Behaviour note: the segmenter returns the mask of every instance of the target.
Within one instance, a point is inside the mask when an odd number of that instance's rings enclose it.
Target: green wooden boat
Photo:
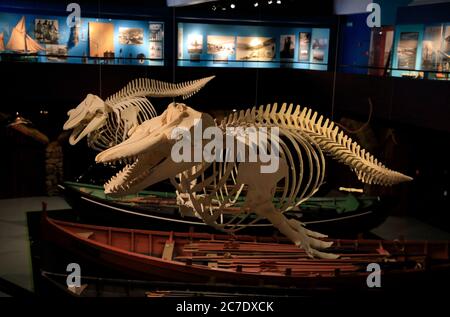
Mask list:
[[[186,229],[191,226],[208,228],[203,221],[192,214],[186,214],[182,215],[176,202],[176,196],[174,192],[153,191],[142,191],[134,195],[129,195],[119,198],[112,198],[105,195],[102,186],[75,182],[66,182],[59,186],[63,191],[67,201],[76,212],[85,220],[97,220],[110,225],[124,224],[145,223],[152,227],[162,227],[173,228],[173,230]],[[296,208],[286,213],[288,217],[296,218],[300,220],[313,230],[319,230],[326,233],[343,232],[350,234],[368,231],[382,222],[386,216],[382,211],[380,197],[358,197],[351,193],[341,197],[315,197],[311,198]],[[244,230],[259,230],[271,229],[271,223],[263,221],[254,224]],[[236,208],[243,203],[243,199],[238,201]]]

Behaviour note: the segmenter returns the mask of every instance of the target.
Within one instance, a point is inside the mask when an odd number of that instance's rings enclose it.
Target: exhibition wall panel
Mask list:
[[[164,23],[160,21],[130,20],[100,18],[89,18],[81,17],[81,21],[71,26],[67,16],[61,16],[38,14],[0,13],[0,52],[2,60],[44,62],[77,63],[128,64],[154,66],[164,65]],[[26,33],[26,41],[21,35]]]
[[[438,24],[419,24],[397,25],[395,31],[393,63],[393,68],[392,75],[398,77],[415,77],[433,79],[448,80],[450,72],[450,23],[440,23]]]
[[[296,27],[281,27],[245,25],[188,23],[178,23],[178,66],[211,67],[274,68],[280,67],[319,70],[328,70],[328,62],[330,35],[330,29],[326,28]]]

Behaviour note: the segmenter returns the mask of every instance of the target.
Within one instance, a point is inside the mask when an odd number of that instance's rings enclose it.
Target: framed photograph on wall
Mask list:
[[[48,44],[58,44],[59,31],[58,20],[42,19],[35,19],[35,37],[38,42]]]
[[[189,54],[201,54],[203,50],[203,35],[197,34],[189,34],[187,38],[187,50]]]
[[[318,62],[320,63],[325,61],[325,55],[328,49],[328,39],[326,38],[317,38],[312,41],[312,52],[313,62]]]
[[[299,53],[298,51],[299,58],[298,56],[299,61],[309,61],[310,55],[311,32],[300,32],[299,35]]]
[[[183,59],[183,29],[182,27],[178,27],[178,59]]]
[[[235,51],[235,37],[233,36],[222,36],[208,35],[207,38],[207,53],[210,54],[216,55],[227,56],[234,55]]]
[[[162,59],[163,57],[163,51],[162,42],[150,42],[150,53],[149,57],[152,59]]]
[[[438,70],[441,65],[443,60],[443,56],[440,52],[443,38],[443,26],[433,26],[431,27],[427,27],[426,26],[422,43],[422,61],[421,65],[423,70]]]
[[[280,38],[280,58],[286,60],[291,60],[294,58],[295,44],[295,35],[281,35]]]
[[[164,39],[164,32],[163,23],[149,23],[149,41],[153,41],[157,42],[165,40]]]
[[[164,24],[162,23],[155,23],[151,22],[153,23],[149,23],[149,55],[150,59],[163,59],[164,56],[163,52],[164,48]]]
[[[68,49],[66,45],[52,44],[45,44],[47,59],[49,61],[63,62],[67,61]]]
[[[92,57],[108,57],[114,54],[114,24],[112,23],[93,22],[89,22],[89,55]]]
[[[236,60],[246,61],[270,61],[274,59],[276,50],[275,38],[265,37],[237,37],[237,41]]]
[[[448,61],[448,55],[450,55],[450,25],[446,27],[444,35],[444,40],[443,47],[444,53],[445,53],[447,57],[446,58]]]
[[[119,27],[119,34],[118,38],[119,40],[119,44],[126,45],[142,45],[144,42],[144,30],[141,28],[137,28]]]
[[[201,59],[201,55],[203,51],[203,35],[197,34],[189,34],[187,38],[187,50],[189,54],[189,60],[195,62],[199,62]]]
[[[223,36],[207,35],[207,53],[213,55],[213,63],[217,64],[220,63],[228,63],[229,57],[235,54],[235,36]]]
[[[405,69],[415,69],[417,49],[418,44],[419,32],[400,32],[400,38],[397,50],[398,64],[398,68]]]

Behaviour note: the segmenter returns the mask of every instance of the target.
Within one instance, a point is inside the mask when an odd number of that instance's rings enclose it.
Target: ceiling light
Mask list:
[[[257,2],[255,2],[254,5],[254,7],[258,7],[259,3]]]
[[[268,2],[268,4],[272,4],[273,2],[274,1],[270,0]]]
[[[277,4],[281,4],[281,0],[277,0]]]
[[[230,5],[231,9],[234,9],[236,7],[234,3],[231,3]]]
[[[214,5],[212,7],[213,12],[214,11],[218,8]]]

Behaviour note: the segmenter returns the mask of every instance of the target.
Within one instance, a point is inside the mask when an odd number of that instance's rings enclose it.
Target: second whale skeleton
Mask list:
[[[223,137],[227,138],[227,127],[279,128],[279,136],[267,142],[279,142],[279,168],[274,173],[261,173],[262,162],[215,161],[209,162],[182,161],[178,162],[172,158],[172,147],[179,141],[174,130],[180,128],[194,133],[196,122],[201,119],[203,130],[216,126],[215,120],[207,114],[199,112],[183,104],[171,103],[163,114],[141,124],[127,140],[98,154],[96,158],[96,162],[109,164],[119,161],[131,162],[105,184],[105,194],[120,196],[135,193],[151,185],[169,178],[175,187],[184,207],[201,217],[205,223],[223,231],[233,232],[264,218],[297,245],[303,247],[311,257],[336,258],[336,255],[320,251],[330,246],[331,242],[321,240],[325,235],[308,230],[297,220],[287,218],[283,213],[300,204],[316,193],[323,182],[325,174],[325,154],[349,166],[363,183],[386,185],[393,185],[413,178],[387,168],[335,127],[333,122],[320,116],[309,109],[283,104],[279,111],[277,104],[250,109],[236,113],[226,118],[217,126],[223,131]],[[242,142],[249,149],[252,145],[248,138],[239,137],[235,134],[236,143]],[[195,144],[192,138],[190,143],[193,150],[197,147],[204,149],[207,143],[204,139]],[[239,195],[245,198],[244,204],[238,204]]]
[[[68,130],[73,129],[69,141],[71,145],[75,145],[87,135],[88,146],[94,150],[101,151],[124,141],[133,130],[140,124],[158,115],[156,111],[148,98],[163,98],[168,97],[170,98],[181,97],[185,100],[195,94],[216,76],[211,76],[195,80],[175,84],[147,78],[141,78],[133,80],[118,92],[110,96],[104,101],[98,96],[90,94],[75,108],[68,111],[69,118],[64,125],[64,130]]]

